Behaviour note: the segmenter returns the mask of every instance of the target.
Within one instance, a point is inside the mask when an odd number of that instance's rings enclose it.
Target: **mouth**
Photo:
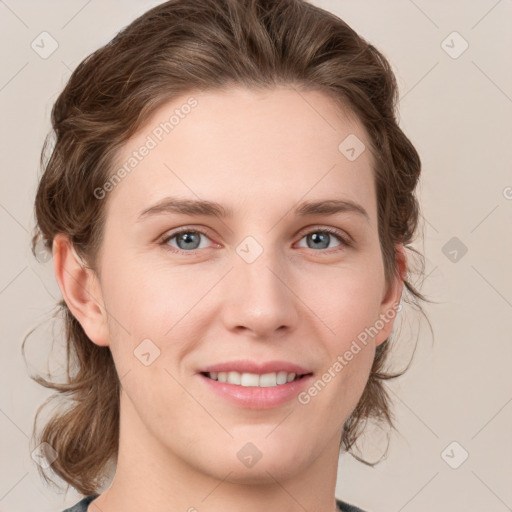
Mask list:
[[[197,375],[209,391],[239,408],[259,410],[271,409],[291,403],[313,380],[313,372],[310,367],[301,365],[285,360],[258,360],[250,359],[226,361],[197,369]]]
[[[204,376],[209,379],[223,383],[231,384],[236,386],[247,387],[273,387],[280,386],[303,379],[308,376],[312,375],[312,373],[306,373],[300,374],[293,372],[288,372],[284,371],[272,372],[263,374],[233,371],[207,372],[199,372]]]

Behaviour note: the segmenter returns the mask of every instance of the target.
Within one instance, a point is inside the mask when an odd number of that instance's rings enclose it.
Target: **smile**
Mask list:
[[[272,387],[286,384],[299,379],[304,376],[291,372],[282,371],[263,374],[247,373],[242,373],[235,371],[230,371],[228,372],[204,372],[203,375],[215,381],[246,387]]]

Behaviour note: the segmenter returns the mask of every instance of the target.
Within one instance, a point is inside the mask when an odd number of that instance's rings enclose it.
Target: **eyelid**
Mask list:
[[[302,237],[306,235],[313,232],[326,232],[334,235],[340,239],[342,243],[348,246],[352,246],[355,242],[353,238],[345,231],[339,228],[329,226],[317,225],[313,225],[305,228],[298,233]]]
[[[316,225],[308,226],[299,231],[298,236],[300,236],[299,241],[305,236],[314,232],[326,232],[333,235],[339,239],[341,246],[345,246],[345,248],[352,247],[355,242],[353,238],[345,231],[338,228],[328,226]],[[173,230],[166,232],[163,236],[158,239],[158,243],[165,246],[166,249],[176,253],[184,253],[195,254],[199,249],[187,251],[168,246],[169,241],[178,235],[184,232],[192,232],[199,233],[211,239],[206,228],[193,226],[182,226]],[[331,248],[331,249],[315,251],[314,252],[323,253],[321,252],[327,253],[333,250],[335,251],[341,249]]]
[[[210,237],[206,229],[201,227],[189,226],[183,226],[167,232],[156,241],[161,245],[167,246],[166,248],[172,252],[183,253],[188,253],[193,254],[200,249],[197,249],[189,251],[185,251],[178,248],[170,247],[167,243],[172,239],[178,235],[184,232],[191,232],[203,234],[205,236],[210,239]]]

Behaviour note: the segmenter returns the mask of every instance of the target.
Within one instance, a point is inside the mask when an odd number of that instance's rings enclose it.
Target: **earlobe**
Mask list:
[[[100,346],[108,346],[108,329],[106,312],[101,294],[101,288],[96,273],[91,269],[87,267],[74,248],[66,235],[60,233],[55,236],[52,249],[54,270],[55,276],[64,299],[70,311],[80,324],[91,341]]]
[[[398,275],[394,276],[392,281],[384,292],[384,296],[381,303],[379,321],[379,327],[382,327],[374,338],[376,347],[388,338],[392,331],[393,327],[398,311],[398,307],[400,303],[403,290],[406,271],[406,258],[404,246],[400,244],[395,246],[396,254],[396,265],[398,269]]]

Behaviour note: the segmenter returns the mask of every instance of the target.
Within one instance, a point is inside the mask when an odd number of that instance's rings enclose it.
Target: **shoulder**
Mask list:
[[[86,512],[88,506],[91,501],[95,499],[99,495],[91,495],[85,497],[77,503],[71,507],[64,510],[63,512]]]
[[[64,510],[63,512],[86,512],[88,506],[91,501],[95,499],[99,495],[91,495],[84,498],[77,503],[71,507]],[[348,503],[341,500],[335,499],[339,509],[343,512],[366,512],[361,509],[353,505]]]
[[[363,510],[354,505],[348,503],[344,501],[336,499],[336,502],[340,511],[345,512],[367,512]]]

